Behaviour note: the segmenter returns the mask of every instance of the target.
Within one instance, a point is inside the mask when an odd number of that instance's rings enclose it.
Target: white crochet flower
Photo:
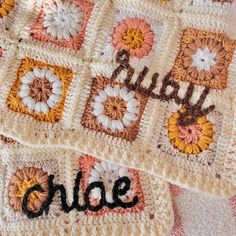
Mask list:
[[[112,191],[115,181],[122,177],[127,177],[131,179],[132,175],[129,171],[128,173],[128,168],[113,164],[113,163],[103,161],[101,162],[97,162],[92,170],[91,169],[89,180],[89,184],[93,182],[97,182],[98,181],[103,182],[106,192],[106,201],[110,203],[114,202],[112,194]],[[94,188],[91,192],[93,198],[98,200],[101,199],[101,193],[100,188]],[[126,195],[120,197],[123,201],[127,196],[132,194],[130,189],[126,194]]]
[[[49,108],[54,108],[59,100],[62,93],[62,83],[54,73],[52,70],[44,68],[42,69],[35,67],[32,71],[28,71],[21,79],[22,85],[20,86],[20,90],[18,94],[19,97],[22,98],[22,103],[27,106],[29,110],[33,110],[37,113],[41,112],[45,114],[49,111]]]
[[[46,29],[47,33],[56,38],[59,40],[67,40],[74,36],[78,33],[81,28],[84,18],[84,14],[76,4],[68,2],[64,2],[58,1],[56,5],[52,5],[45,9],[45,16],[43,22],[43,24]]]
[[[196,52],[192,57],[193,63],[192,61],[192,66],[194,66],[200,71],[210,71],[211,67],[212,66],[216,64],[216,59],[215,61],[216,53],[211,52],[208,47],[204,48],[205,49],[198,48]]]
[[[94,102],[92,105],[93,111],[93,115],[96,116],[98,122],[106,128],[110,128],[113,132],[118,131],[122,131],[126,127],[136,120],[138,111],[138,100],[134,97],[135,93],[132,91],[128,92],[126,88],[121,88],[118,86],[112,87],[108,85],[103,90],[99,91],[99,95],[94,98]]]

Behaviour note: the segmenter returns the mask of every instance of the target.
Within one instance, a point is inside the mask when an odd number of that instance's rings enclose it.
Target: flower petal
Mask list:
[[[30,71],[26,73],[24,77],[21,78],[22,83],[27,84],[29,84],[33,82],[35,77],[34,73],[31,71]]]
[[[49,109],[48,105],[44,102],[41,102],[41,111],[46,114],[49,110]]]
[[[39,79],[44,77],[45,76],[45,72],[47,72],[43,69],[41,69],[37,67],[36,66],[33,70],[35,77],[36,75]]]

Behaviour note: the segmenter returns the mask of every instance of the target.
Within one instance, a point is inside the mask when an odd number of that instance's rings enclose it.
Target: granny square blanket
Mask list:
[[[21,236],[56,235],[60,236],[69,235],[145,235],[169,235],[173,224],[173,213],[171,197],[168,183],[144,172],[114,164],[82,153],[65,150],[34,148],[26,147],[11,139],[1,136],[0,147],[0,189],[0,234]]]
[[[236,50],[236,42],[226,34],[226,18],[233,0],[111,0],[0,0],[0,133],[26,145],[34,145],[40,148],[66,148],[100,158],[104,160],[159,176],[179,185],[220,196],[232,196],[236,190]],[[37,169],[38,174],[44,175],[46,170]],[[32,161],[40,161],[37,156],[32,155]],[[68,161],[73,161],[74,157],[69,155]],[[12,203],[16,210],[18,205]],[[14,174],[12,169],[9,176]]]

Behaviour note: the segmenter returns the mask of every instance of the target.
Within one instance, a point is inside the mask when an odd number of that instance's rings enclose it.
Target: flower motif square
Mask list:
[[[114,2],[113,8],[109,9],[107,14],[104,17],[104,26],[99,31],[93,55],[94,58],[110,62],[113,61],[118,51],[125,50],[129,52],[132,66],[138,69],[144,65],[148,66],[161,63],[161,58],[166,52],[162,52],[163,48],[170,40],[169,30],[175,31],[176,23],[163,11],[163,7],[169,5],[169,3],[165,4],[155,3],[157,4],[142,3],[138,3],[134,0],[127,1],[119,0]]]
[[[180,46],[180,50],[176,58],[174,66],[172,70],[172,76],[177,80],[188,82],[207,87],[214,89],[223,89],[227,87],[228,73],[228,69],[230,64],[232,60],[233,53],[236,45],[236,41],[232,40],[224,33],[217,33],[189,28],[188,28],[183,31],[182,39]]]
[[[84,40],[85,35],[88,22],[91,16],[94,4],[89,1],[81,0],[67,0],[63,1],[44,1],[41,7],[41,10],[35,21],[32,25],[30,31],[32,38],[47,43],[49,42],[58,45],[58,46],[76,50],[79,50]]]
[[[119,137],[129,141],[135,140],[139,130],[139,124],[148,98],[136,92],[130,91],[122,84],[111,80],[105,77],[99,76],[94,78],[92,83],[91,92],[86,105],[85,111],[83,115],[81,120],[81,124],[85,127],[92,130],[105,133],[114,137]]]
[[[106,192],[106,201],[110,203],[114,202],[112,195],[112,189],[114,185],[115,181],[122,177],[128,177],[131,182],[131,186],[129,191],[124,195],[120,197],[123,202],[130,202],[136,195],[140,201],[134,207],[125,209],[119,208],[110,209],[107,207],[105,207],[100,210],[96,212],[85,212],[89,216],[101,216],[105,214],[111,213],[115,214],[136,213],[142,212],[144,210],[145,204],[144,194],[142,188],[140,180],[140,175],[139,171],[125,167],[114,164],[113,163],[99,160],[96,158],[86,155],[82,155],[79,159],[79,170],[83,172],[83,177],[81,181],[81,186],[84,192],[89,183],[100,181],[104,184]],[[100,189],[96,188],[92,190],[91,195],[90,201],[92,205],[97,205],[101,198],[101,194]]]
[[[71,82],[73,78],[73,72],[69,69],[60,66],[52,65],[26,57],[27,58],[22,59],[20,66],[17,72],[17,78],[9,92],[8,97],[6,102],[9,109],[15,112],[31,116],[39,121],[45,121],[51,123],[57,122],[61,120],[66,96]]]
[[[175,159],[178,158],[182,159],[183,161],[188,160],[201,163],[205,165],[211,165],[214,163],[215,159],[218,141],[221,133],[223,118],[222,114],[216,111],[212,112],[206,116],[199,117],[196,122],[190,125],[186,126],[182,126],[178,124],[180,119],[180,115],[185,109],[176,105],[174,106],[169,106],[166,111],[165,118],[160,135],[157,146],[163,153],[168,153],[170,157]]]
[[[36,185],[37,184],[41,186],[44,192],[32,192],[29,196],[27,204],[27,207],[30,211],[37,212],[40,208],[43,202],[47,199],[49,190],[48,183],[48,179],[50,175],[54,175],[54,181],[61,182],[63,178],[61,176],[60,165],[64,164],[49,152],[20,147],[16,148],[8,148],[4,156],[1,152],[0,159],[0,165],[1,169],[0,182],[2,189],[0,196],[1,203],[0,222],[0,226],[1,228],[3,223],[5,230],[9,229],[12,231],[16,231],[20,232],[23,231],[28,232],[30,226],[31,229],[38,227],[42,227],[44,221],[48,221],[48,223],[55,223],[56,219],[60,220],[63,225],[63,220],[64,214],[60,209],[60,199],[57,197],[54,198],[49,211],[48,215],[43,215],[38,218],[30,219],[22,212],[22,201],[24,196],[28,189]],[[54,154],[58,157],[59,153],[55,152]]]

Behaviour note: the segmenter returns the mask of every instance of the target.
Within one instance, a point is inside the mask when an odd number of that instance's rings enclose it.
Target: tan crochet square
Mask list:
[[[236,43],[236,41],[229,39],[227,35],[223,33],[214,33],[209,31],[197,30],[192,28],[188,28],[183,31],[183,33],[181,41],[180,50],[177,56],[172,72],[173,77],[177,80],[194,83],[195,84],[215,89],[223,89],[227,87],[228,68],[231,62],[234,50]],[[208,65],[206,66],[206,61],[207,59]]]

